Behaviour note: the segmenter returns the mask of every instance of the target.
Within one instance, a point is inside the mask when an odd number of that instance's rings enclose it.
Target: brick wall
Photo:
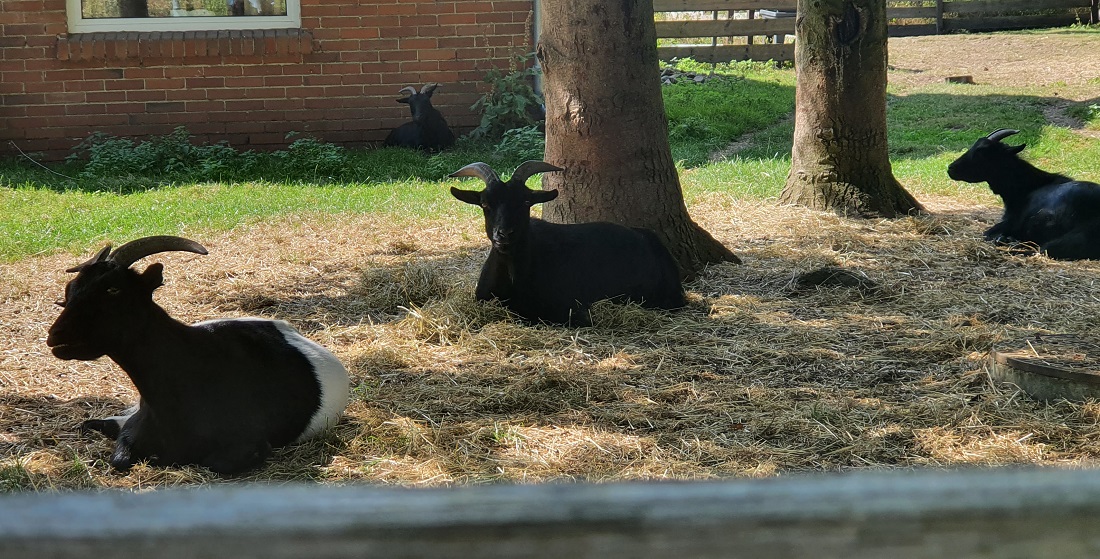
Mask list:
[[[390,129],[409,119],[408,106],[394,102],[401,86],[437,82],[443,85],[432,98],[454,128],[470,128],[479,120],[468,108],[483,92],[482,78],[490,67],[507,67],[511,55],[531,51],[532,0],[301,0],[302,28],[292,30],[67,34],[65,0],[0,0],[0,154],[14,154],[10,139],[22,149],[48,159],[63,158],[74,145],[94,131],[133,137],[164,134],[185,125],[198,139],[213,142],[226,140],[236,147],[261,149],[285,146],[285,134],[293,131],[352,147],[382,140]]]

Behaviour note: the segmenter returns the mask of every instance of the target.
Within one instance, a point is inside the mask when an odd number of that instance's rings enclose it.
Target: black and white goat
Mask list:
[[[654,231],[604,222],[557,224],[530,217],[530,206],[556,199],[557,191],[532,190],[525,186],[526,179],[537,173],[564,170],[541,161],[527,161],[519,166],[506,183],[485,163],[472,163],[453,173],[452,177],[479,177],[487,186],[479,192],[451,187],[450,192],[459,200],[483,208],[487,236],[493,245],[476,284],[477,300],[501,299],[510,310],[527,319],[586,326],[590,321],[589,308],[592,303],[606,299],[636,302],[647,307],[670,309],[685,305],[677,264]]]
[[[384,146],[396,146],[434,151],[448,148],[454,144],[456,138],[441,113],[431,105],[431,97],[438,84],[431,83],[423,86],[418,94],[412,86],[404,87],[399,93],[408,93],[408,96],[398,99],[397,103],[408,103],[412,116],[412,121],[404,124],[392,130],[384,141]]]
[[[1066,176],[1040,170],[1018,156],[1027,144],[1015,146],[1004,144],[1001,140],[1019,132],[1011,129],[999,129],[977,140],[969,150],[949,165],[947,171],[950,178],[971,183],[987,182],[991,190],[1003,199],[1004,211],[1001,221],[985,231],[985,239],[1001,243],[1030,243],[1052,258],[1065,260],[1100,259],[1100,185],[1092,182],[1076,181]]]
[[[109,464],[122,471],[145,459],[156,465],[197,464],[221,474],[233,474],[261,466],[273,448],[312,437],[339,420],[348,401],[348,377],[345,368],[329,351],[302,336],[286,322],[254,318],[213,320],[187,325],[172,318],[152,300],[153,291],[163,284],[163,265],[155,262],[139,273],[129,267],[143,257],[166,251],[186,251],[206,255],[206,249],[194,241],[172,236],[153,236],[131,241],[111,252],[109,245],[86,262],[66,271],[78,273],[66,286],[64,300],[58,303],[64,309],[49,330],[47,343],[56,357],[68,360],[92,360],[106,354],[128,374],[140,394],[139,405],[118,416],[84,422],[81,429],[98,431],[117,441]]]

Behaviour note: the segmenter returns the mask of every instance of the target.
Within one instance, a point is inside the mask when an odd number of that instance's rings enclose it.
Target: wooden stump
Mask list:
[[[1013,343],[1007,343],[991,353],[991,372],[994,379],[1016,385],[1029,395],[1040,400],[1058,400],[1083,401],[1089,399],[1100,399],[1100,342],[1072,334],[1038,335]]]

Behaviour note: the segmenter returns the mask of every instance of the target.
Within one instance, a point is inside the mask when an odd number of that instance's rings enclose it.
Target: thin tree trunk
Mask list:
[[[668,128],[661,95],[652,0],[558,0],[542,4],[541,30],[537,53],[542,67],[546,108],[546,161],[565,168],[566,172],[544,174],[543,188],[559,190],[558,198],[544,206],[543,217],[550,221],[565,223],[607,221],[655,230],[678,261],[684,277],[692,277],[710,263],[740,260],[689,218],[668,141]]]
[[[887,21],[884,0],[799,0],[797,6],[795,63],[797,75],[794,143],[792,153],[792,164],[780,202],[798,204],[817,209],[832,210],[845,215],[890,217],[922,211],[922,207],[894,178],[888,156],[886,130]]]
[[[149,17],[148,4],[148,0],[120,0],[119,5],[120,17],[125,18],[145,18]]]

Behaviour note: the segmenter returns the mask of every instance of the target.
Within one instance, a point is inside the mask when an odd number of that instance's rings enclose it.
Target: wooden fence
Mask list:
[[[794,46],[787,40],[795,34],[795,13],[797,0],[654,0],[654,11],[661,15],[656,23],[660,58],[664,60],[690,57],[702,62],[726,62],[740,60],[793,60]],[[891,36],[925,35],[969,31],[984,31],[1062,26],[1090,20],[1090,0],[888,0],[887,7]]]
[[[940,558],[965,559],[1067,559],[1100,557],[1100,471],[983,469],[968,471],[862,473],[741,481],[713,482],[498,486],[421,490],[355,486],[333,487],[306,486],[220,485],[199,489],[173,489],[144,493],[110,492],[0,495],[0,558],[222,559],[467,558],[619,558],[892,559]]]

